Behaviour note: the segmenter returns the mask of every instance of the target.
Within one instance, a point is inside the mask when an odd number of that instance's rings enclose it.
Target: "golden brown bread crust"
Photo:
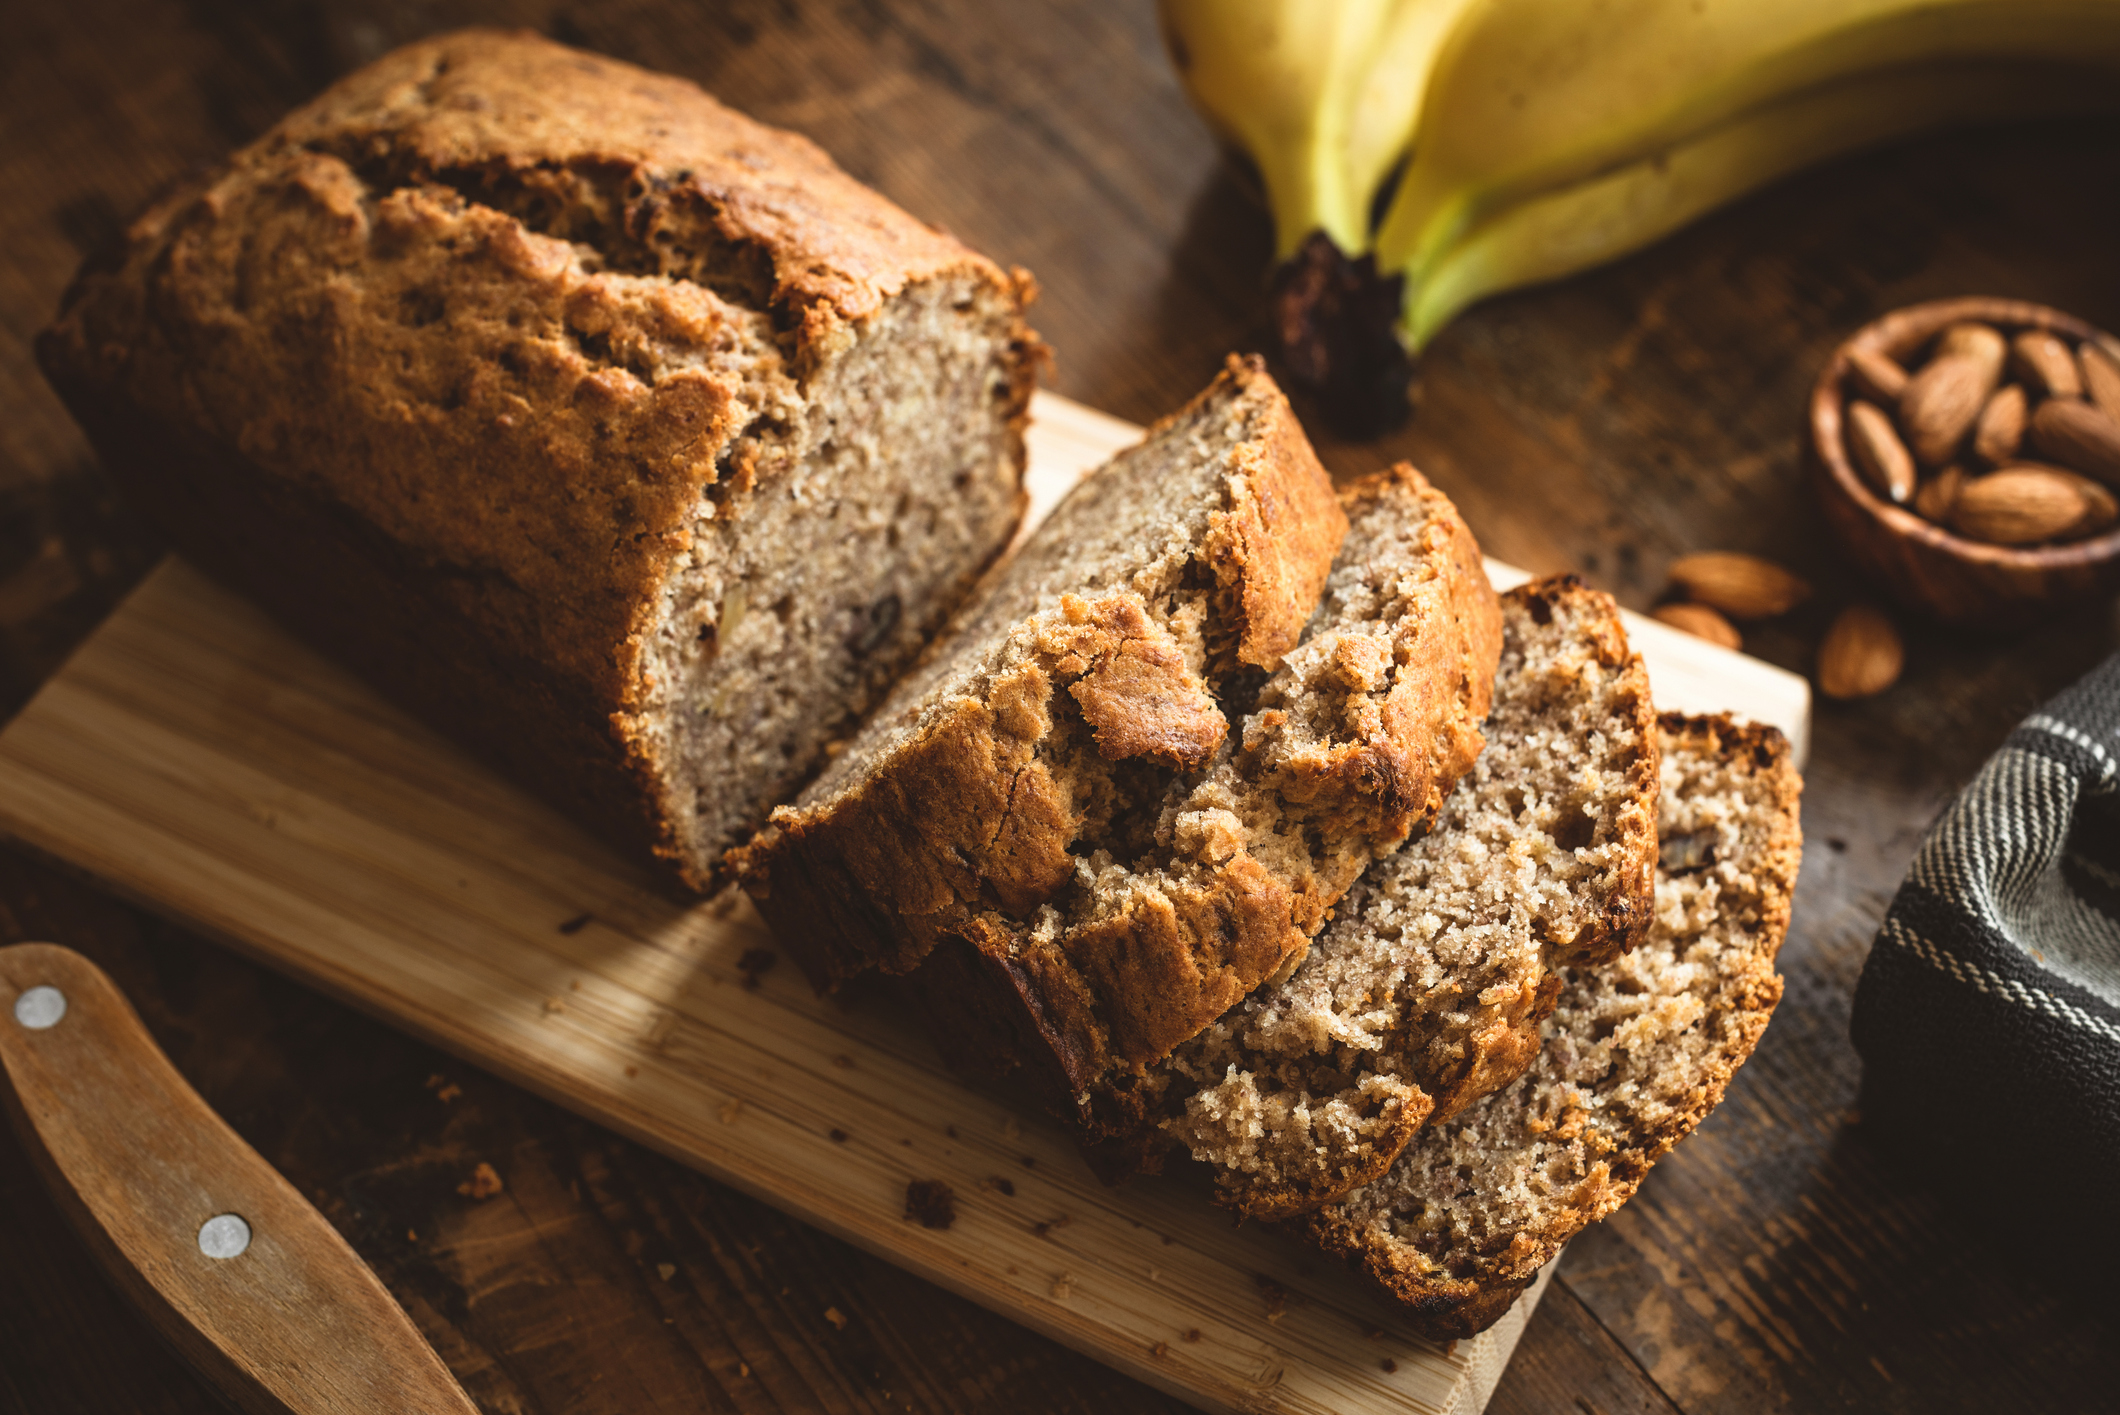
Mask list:
[[[1034,655],[992,679],[981,697],[961,697],[895,756],[890,766],[824,810],[782,809],[757,839],[731,854],[746,886],[784,938],[802,937],[806,964],[823,986],[872,968],[898,974],[915,968],[934,943],[990,903],[1020,914],[1051,896],[1074,872],[1071,844],[1081,823],[1072,793],[1041,751],[1056,732],[1053,697],[1062,691],[1077,702],[1106,760],[1143,756],[1186,767],[1199,765],[1221,742],[1228,728],[1207,686],[1185,664],[1167,632],[1149,617],[1138,595],[1126,590],[1093,601],[1067,595],[1061,623],[1036,626]],[[809,935],[783,912],[800,896],[850,889],[866,897],[888,928]]]
[[[1754,857],[1746,863],[1757,913],[1746,925],[1747,945],[1716,960],[1704,1011],[1674,1032],[1708,1039],[1691,1072],[1674,1076],[1680,1055],[1666,1057],[1659,1083],[1677,1089],[1648,1121],[1623,1134],[1597,1136],[1581,1179],[1531,1224],[1484,1234],[1473,1252],[1424,1254],[1413,1244],[1390,1240],[1343,1203],[1309,1215],[1301,1229],[1313,1243],[1374,1280],[1404,1304],[1412,1330],[1435,1341],[1475,1336],[1499,1318],[1571,1237],[1627,1202],[1653,1166],[1718,1106],[1732,1078],[1756,1046],[1783,989],[1772,963],[1786,932],[1802,846],[1798,813],[1801,781],[1789,761],[1787,742],[1776,729],[1722,715],[1698,718],[1669,712],[1659,719],[1666,754],[1704,759],[1750,779],[1765,832]],[[1527,1124],[1528,1133],[1566,1137],[1583,1124],[1582,1111],[1570,1110],[1555,1124]],[[1576,1005],[1596,986],[1596,970],[1585,970],[1570,997]],[[1514,1090],[1488,1099],[1485,1106],[1523,1105],[1526,1093]]]
[[[1338,640],[1328,668],[1304,686],[1343,698],[1344,717],[1325,743],[1283,733],[1293,714],[1278,705],[1259,712],[1247,729],[1247,749],[1262,754],[1266,779],[1288,802],[1329,810],[1367,835],[1401,839],[1414,821],[1430,819],[1482,750],[1481,724],[1491,707],[1494,671],[1503,639],[1499,605],[1476,540],[1452,504],[1409,463],[1401,462],[1352,483],[1339,496],[1349,522],[1402,513],[1379,508],[1414,503],[1425,517],[1410,557],[1434,571],[1426,593],[1411,596],[1384,638],[1364,634]],[[1310,933],[1353,878],[1350,874],[1328,898],[1298,901],[1298,918]]]
[[[1258,442],[1238,448],[1236,466],[1248,493],[1234,499],[1208,536],[1204,555],[1218,581],[1225,619],[1239,626],[1234,656],[1238,662],[1271,672],[1296,645],[1325,582],[1347,526],[1345,515],[1292,409],[1278,397],[1273,400],[1270,425]],[[1262,360],[1229,356],[1224,375],[1245,385],[1265,378]],[[1159,428],[1184,416],[1184,410],[1158,422]]]
[[[640,718],[654,686],[645,659],[671,565],[694,549],[703,498],[734,506],[761,475],[756,430],[799,409],[806,384],[889,302],[921,281],[960,281],[1014,325],[1001,351],[1010,474],[1021,484],[1021,431],[1041,348],[1018,318],[1028,278],[1006,273],[842,174],[813,144],[727,110],[689,83],[520,34],[468,30],[405,47],[344,80],[207,176],[158,203],[135,223],[116,262],[85,268],[38,350],[47,372],[129,491],[163,516],[177,545],[434,721],[610,836],[651,846],[682,867],[660,792],[670,770]]]

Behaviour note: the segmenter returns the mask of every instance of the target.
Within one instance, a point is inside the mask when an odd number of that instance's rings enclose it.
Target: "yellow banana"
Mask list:
[[[1810,140],[1776,138],[1771,113],[1792,96],[1882,70],[1966,60],[2120,66],[2120,0],[1604,0],[1483,0],[1452,29],[1430,72],[1415,148],[1375,242],[1378,269],[1405,277],[1405,332],[1418,344],[1453,310],[1482,292],[1551,276],[1646,242],[1618,232],[1627,210],[1698,212],[1715,203],[1648,197],[1658,183],[1617,177],[1596,201],[1578,192],[1516,222],[1511,236],[1491,235],[1478,255],[1450,253],[1518,205],[1591,183],[1713,132],[1723,136],[1693,153],[1697,191],[1719,186],[1728,195],[1759,185],[1742,172],[1706,177],[1710,161],[1753,162],[1765,151],[1847,151],[1822,130]],[[1573,200],[1599,210],[1606,233],[1572,242],[1583,255],[1567,265],[1555,215]],[[1793,157],[1768,163],[1772,176],[1812,159]],[[1455,260],[1455,272],[1432,293],[1444,260]],[[1676,222],[1658,214],[1658,235]],[[1519,278],[1510,261],[1529,260]]]
[[[1358,91],[1347,120],[1346,163],[1352,189],[1362,192],[1360,245],[1341,247],[1350,256],[1368,249],[1373,198],[1409,150],[1435,60],[1458,20],[1479,0],[1396,0],[1370,61],[1366,79]]]
[[[1278,261],[1292,258],[1312,232],[1322,231],[1346,257],[1368,250],[1373,196],[1406,151],[1430,65],[1455,15],[1473,0],[1160,0],[1165,39],[1187,94],[1214,128],[1256,163],[1274,220]]]
[[[1941,126],[2013,118],[2110,110],[2120,105],[2120,93],[2110,72],[2045,65],[1955,62],[1865,72],[1779,98],[1726,119],[1683,142],[1579,182],[1534,195],[1486,218],[1428,264],[1424,280],[1408,286],[1402,332],[1416,351],[1464,306],[1490,293],[1567,275],[1646,246],[1722,204],[1820,161]]]

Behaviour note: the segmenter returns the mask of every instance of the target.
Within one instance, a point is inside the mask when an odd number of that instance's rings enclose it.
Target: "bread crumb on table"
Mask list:
[[[496,1170],[489,1162],[479,1162],[470,1178],[457,1186],[457,1193],[482,1201],[502,1192],[504,1185]]]

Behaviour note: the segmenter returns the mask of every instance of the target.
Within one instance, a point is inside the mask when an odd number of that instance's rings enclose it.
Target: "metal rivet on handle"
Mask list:
[[[207,1257],[224,1260],[234,1258],[244,1253],[250,1244],[252,1236],[250,1227],[244,1219],[234,1213],[225,1213],[210,1218],[202,1225],[197,1238],[199,1248]]]
[[[31,1030],[49,1029],[63,1018],[67,1009],[65,995],[56,987],[41,985],[30,988],[18,996],[13,1009],[15,1018],[20,1025]]]

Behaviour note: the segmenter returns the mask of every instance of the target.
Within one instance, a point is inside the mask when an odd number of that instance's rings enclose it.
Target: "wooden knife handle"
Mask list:
[[[210,1109],[161,1053],[117,987],[87,959],[56,944],[28,943],[0,949],[0,1062],[13,1086],[0,1088],[12,1121],[50,1189],[114,1282],[193,1366],[241,1410],[258,1415],[399,1412],[475,1415],[476,1408],[377,1278],[320,1214]]]

